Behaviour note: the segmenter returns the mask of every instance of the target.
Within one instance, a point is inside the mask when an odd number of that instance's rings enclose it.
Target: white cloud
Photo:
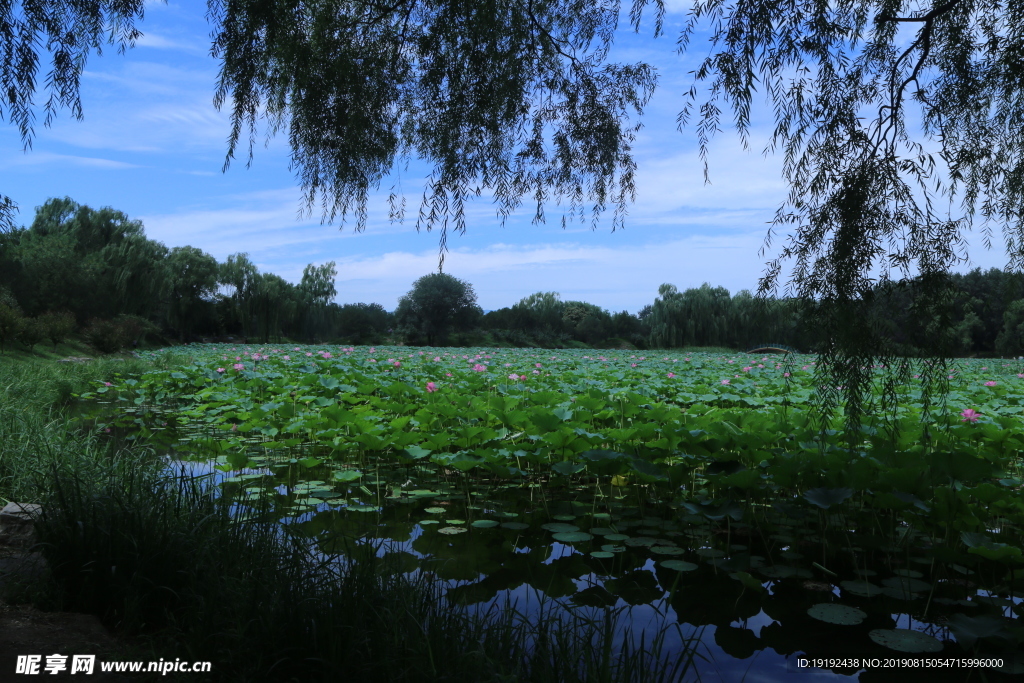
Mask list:
[[[140,168],[140,165],[108,159],[71,155],[42,151],[30,151],[19,156],[8,155],[4,157],[3,166],[38,166],[58,164],[111,170]]]

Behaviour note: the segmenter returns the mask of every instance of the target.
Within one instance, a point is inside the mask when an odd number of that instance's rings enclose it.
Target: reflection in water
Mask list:
[[[234,509],[241,513],[246,495],[273,495],[286,528],[316,541],[319,551],[344,563],[358,547],[371,546],[383,567],[415,577],[428,576],[442,587],[449,601],[475,613],[512,609],[528,622],[553,612],[596,621],[613,616],[615,646],[660,638],[664,657],[675,658],[697,641],[693,675],[703,681],[894,681],[892,672],[798,668],[797,656],[884,657],[894,654],[869,638],[872,630],[909,629],[934,636],[944,657],[964,654],[945,622],[959,614],[1017,617],[1020,599],[984,602],[989,592],[970,579],[946,580],[924,562],[927,538],[902,547],[902,557],[892,552],[892,538],[860,532],[856,549],[829,541],[827,525],[839,522],[780,508],[760,528],[663,504],[638,505],[579,489],[550,492],[539,506],[537,491],[516,486],[495,487],[442,479],[415,482],[403,472],[397,485],[381,473],[358,484],[329,484],[316,478],[322,471],[272,468],[233,470],[215,462],[168,459],[168,468],[178,476],[199,477],[236,498]],[[825,603],[849,605],[867,615],[860,624],[831,623],[810,617],[808,608]],[[963,681],[962,672],[934,671],[930,681]]]

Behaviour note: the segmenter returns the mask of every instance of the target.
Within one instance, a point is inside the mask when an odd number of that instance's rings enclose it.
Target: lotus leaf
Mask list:
[[[499,523],[497,521],[484,519],[485,520],[477,520],[471,523],[471,526],[478,528],[490,528],[497,527]]]
[[[884,647],[901,652],[910,653],[933,653],[942,652],[943,644],[932,636],[916,631],[905,629],[874,629],[868,633],[871,640]]]
[[[863,580],[848,580],[840,582],[840,585],[844,590],[854,595],[862,597],[874,597],[883,594],[884,590],[880,587]]]
[[[813,606],[807,610],[808,615],[817,620],[833,624],[842,625],[856,625],[862,623],[867,617],[867,613],[857,608],[836,603],[820,603]]]
[[[659,562],[659,565],[668,569],[680,572],[689,572],[697,569],[698,565],[681,560],[666,560]]]

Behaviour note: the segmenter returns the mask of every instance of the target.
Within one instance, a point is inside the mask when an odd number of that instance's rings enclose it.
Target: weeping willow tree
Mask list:
[[[728,114],[745,145],[750,133],[755,92],[764,95],[775,122],[766,151],[781,150],[789,191],[766,238],[766,251],[781,234],[788,236],[760,282],[759,295],[775,293],[785,272],[791,274],[787,287],[805,306],[805,317],[819,333],[821,415],[828,415],[845,399],[847,423],[855,428],[873,405],[873,364],[887,367],[881,402],[891,407],[912,366],[869,324],[872,284],[914,278],[920,295],[913,304],[923,317],[949,308],[949,271],[966,258],[964,232],[979,225],[990,242],[994,226],[1001,226],[1012,268],[1024,266],[1021,219],[1024,190],[1024,66],[1024,2],[1018,0],[694,0],[676,46],[685,53],[693,37],[710,35],[710,53],[698,66],[680,118],[681,128],[693,124],[705,161],[714,135]],[[613,228],[622,225],[634,194],[632,144],[639,117],[657,82],[649,65],[606,63],[623,8],[620,0],[209,0],[214,56],[222,61],[214,102],[230,111],[232,122],[227,161],[247,145],[250,158],[259,132],[287,133],[309,210],[319,204],[326,220],[354,218],[357,230],[365,227],[370,190],[386,178],[398,178],[390,193],[391,216],[400,220],[407,210],[400,170],[408,159],[423,159],[432,169],[419,206],[417,228],[438,229],[442,261],[449,231],[464,232],[466,200],[487,190],[493,194],[499,215],[506,217],[529,198],[540,221],[550,200],[566,202],[566,216],[594,220],[611,209]],[[79,115],[78,78],[89,50],[107,39],[124,48],[138,35],[131,22],[142,15],[142,0],[94,0],[88,3],[19,0],[0,9],[0,80],[4,113],[30,141],[38,50],[45,44],[54,61],[44,112],[66,105]],[[929,336],[931,362],[922,371],[925,396],[944,395],[949,335]],[[654,15],[654,36],[662,34],[663,0],[634,0],[628,20],[639,31],[644,10]]]

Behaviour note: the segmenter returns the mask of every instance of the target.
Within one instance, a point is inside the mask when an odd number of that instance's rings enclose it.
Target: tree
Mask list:
[[[305,269],[299,287],[303,310],[303,324],[307,336],[311,341],[326,328],[326,310],[329,303],[336,295],[335,281],[337,274],[335,261],[331,261],[319,266],[308,264]]]
[[[476,305],[476,295],[471,284],[444,273],[434,273],[422,277],[414,282],[411,290],[400,298],[395,313],[396,322],[414,335],[422,335],[430,346],[443,342],[450,330],[464,330],[469,328],[482,313]]]
[[[297,314],[300,294],[296,287],[273,273],[261,273],[254,286],[254,314],[255,326],[258,330],[263,343],[269,343],[272,335],[280,338],[283,321],[290,322]]]
[[[247,336],[252,333],[252,322],[259,281],[259,272],[257,268],[249,259],[247,253],[236,253],[228,256],[226,261],[218,267],[218,282],[229,289],[229,295],[233,312],[241,328],[243,336]]]
[[[0,288],[0,352],[4,351],[7,342],[17,338],[21,331],[24,321],[20,308],[17,302],[11,294],[5,288]]]
[[[187,340],[192,331],[195,321],[200,317],[202,304],[215,293],[217,282],[218,264],[214,258],[197,248],[188,246],[173,248],[165,262],[169,274],[170,292],[170,308],[172,319],[177,328],[181,341]]]
[[[42,342],[46,337],[46,330],[39,318],[29,318],[23,320],[17,335],[18,341],[20,342],[31,351],[34,346]]]
[[[1024,298],[1011,303],[1004,313],[1004,325],[996,341],[996,350],[1000,353],[1015,356],[1024,351]]]
[[[22,296],[27,314],[38,314],[58,307],[74,311],[80,319],[95,317],[110,318],[122,312],[145,315],[154,312],[165,285],[161,263],[168,252],[163,245],[147,239],[141,222],[109,207],[94,209],[66,198],[49,198],[37,211],[31,227],[20,236],[11,253],[20,263]]]
[[[39,316],[39,320],[43,326],[45,336],[54,346],[55,351],[58,345],[66,340],[74,330],[76,321],[74,315],[67,311],[60,311],[58,312],[47,312]]]

